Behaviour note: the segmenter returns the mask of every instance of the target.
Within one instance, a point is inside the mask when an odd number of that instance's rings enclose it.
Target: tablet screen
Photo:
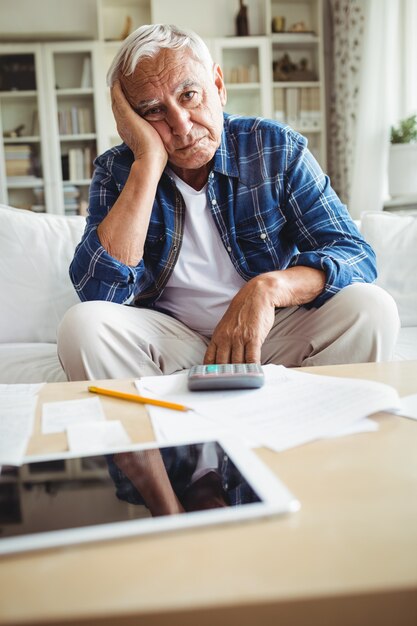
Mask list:
[[[164,527],[171,528],[184,525],[184,518],[191,517],[199,524],[198,512],[217,512],[218,521],[226,521],[231,511],[242,511],[250,505],[254,508],[263,504],[265,499],[256,486],[256,468],[268,471],[248,449],[243,452],[246,461],[236,464],[230,450],[217,441],[211,441],[163,447],[149,447],[99,455],[61,458],[29,462],[18,468],[3,466],[0,476],[0,553],[22,549],[30,549],[51,545],[148,532],[164,528],[158,520],[177,519]],[[280,509],[289,510],[290,496],[285,489],[281,494]],[[206,522],[217,520],[214,514],[202,519]],[[265,476],[258,476],[259,485],[266,483]],[[281,485],[274,476],[269,475],[276,487]],[[253,481],[243,474],[252,472],[254,476]],[[9,542],[14,539],[27,538],[24,542]],[[243,471],[237,467],[247,466],[248,470]]]

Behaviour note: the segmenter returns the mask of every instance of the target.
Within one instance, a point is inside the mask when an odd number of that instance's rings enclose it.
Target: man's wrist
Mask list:
[[[325,284],[325,272],[321,270],[304,266],[295,266],[290,268],[268,272],[257,277],[256,278],[260,285],[265,298],[275,307],[284,308],[282,307],[297,306],[309,303],[317,297],[323,291]]]

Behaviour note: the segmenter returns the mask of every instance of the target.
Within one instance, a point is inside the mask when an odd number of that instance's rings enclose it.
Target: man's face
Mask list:
[[[177,51],[166,49],[159,52],[156,57],[142,59],[133,74],[121,80],[123,90],[132,108],[155,128],[160,136],[167,152],[170,164],[181,169],[199,169],[209,163],[220,143],[223,124],[223,115],[222,108],[226,100],[225,90],[221,70],[217,65],[211,70],[193,58],[188,50]]]

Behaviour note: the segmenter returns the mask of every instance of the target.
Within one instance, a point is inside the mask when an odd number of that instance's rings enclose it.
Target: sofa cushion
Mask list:
[[[66,376],[60,364],[57,354],[57,348],[56,344],[35,343],[30,344],[26,343],[0,344],[0,382],[10,384],[19,383],[62,382],[67,380]]]
[[[52,343],[56,342],[56,329],[65,311],[79,300],[69,278],[68,269],[76,244],[80,241],[85,224],[85,218],[76,216],[66,217],[62,216],[32,213],[26,210],[15,209],[0,204],[0,343],[32,342]]]
[[[367,212],[362,215],[361,232],[374,249],[377,257],[378,278],[376,282],[393,296],[398,306],[402,327],[417,326],[417,215],[397,215],[385,212]]]
[[[395,347],[394,354],[394,360],[417,360],[417,326],[415,327],[402,327],[400,330],[397,342]]]

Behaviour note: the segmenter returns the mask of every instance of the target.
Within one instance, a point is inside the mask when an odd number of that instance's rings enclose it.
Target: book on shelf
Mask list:
[[[254,64],[248,65],[240,65],[232,67],[227,68],[225,72],[225,82],[233,84],[254,83],[259,82],[259,68]]]
[[[40,134],[39,119],[39,114],[37,109],[35,109],[32,114],[32,118],[31,135],[33,136],[37,136]]]
[[[296,126],[298,121],[299,105],[299,88],[286,88],[286,119],[287,123],[291,126]]]
[[[6,176],[9,177],[21,177],[33,175],[33,159],[31,146],[28,144],[5,144],[4,149]]]
[[[91,60],[90,56],[85,56],[83,60],[83,65],[82,70],[81,81],[80,88],[92,88],[92,69]]]
[[[64,185],[63,191],[64,193],[64,211],[66,215],[77,215],[79,212],[79,208],[80,204],[79,200],[80,196],[80,191],[78,187],[74,185]]]
[[[92,173],[93,149],[89,146],[84,146],[83,148],[79,147],[69,149],[68,154],[68,178],[64,177],[64,180],[90,180]],[[63,174],[67,172],[67,160],[63,158],[62,162]]]
[[[322,116],[320,109],[320,93],[318,88],[306,87],[288,87],[276,89],[274,95],[274,115],[276,120],[287,124],[300,131],[307,130],[315,130],[321,128]]]
[[[91,109],[87,107],[72,106],[71,108],[58,110],[58,126],[60,135],[65,135],[88,134],[93,132],[93,122]]]
[[[320,94],[318,88],[300,88],[300,100],[299,123],[300,130],[306,129],[311,128],[309,129],[319,128],[321,125]]]

